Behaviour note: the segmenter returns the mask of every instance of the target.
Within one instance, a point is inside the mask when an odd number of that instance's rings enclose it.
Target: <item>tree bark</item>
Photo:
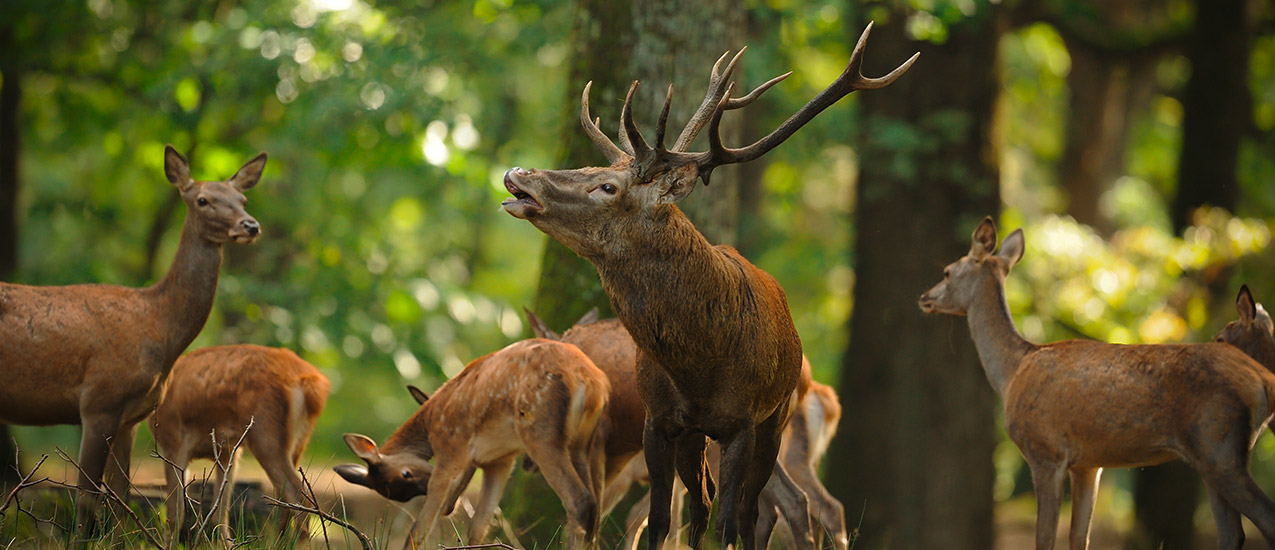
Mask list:
[[[1239,195],[1237,171],[1240,142],[1250,123],[1252,98],[1248,83],[1251,28],[1245,0],[1195,0],[1196,23],[1188,44],[1187,56],[1191,66],[1191,74],[1183,97],[1182,146],[1179,161],[1177,193],[1171,209],[1171,218],[1175,231],[1180,234],[1191,222],[1192,210],[1207,203],[1234,211]]]
[[[20,180],[19,165],[20,135],[20,117],[22,68],[19,61],[11,23],[0,27],[0,51],[10,52],[0,58],[0,75],[3,79],[0,89],[0,281],[12,281],[17,271],[18,253],[17,198]],[[20,480],[17,470],[16,449],[8,426],[0,423],[0,488],[16,485]]]
[[[595,167],[605,161],[579,125],[580,94],[586,83],[592,81],[591,98],[592,115],[602,118],[602,129],[615,141],[623,99],[633,79],[642,81],[633,103],[635,121],[650,141],[669,83],[674,84],[674,99],[669,117],[670,144],[702,99],[713,63],[722,52],[742,47],[745,19],[742,4],[729,0],[712,0],[696,3],[695,9],[686,9],[685,3],[675,0],[640,0],[630,3],[618,3],[605,0],[581,0],[577,7],[573,56],[560,130],[565,144],[559,168]],[[563,330],[592,307],[598,307],[607,318],[610,306],[593,266],[551,238],[546,247],[534,310],[554,329]],[[733,244],[736,238],[738,193],[733,166],[716,169],[711,187],[700,187],[679,205],[711,242]],[[539,477],[517,473],[510,489],[520,495],[537,495],[505,511],[519,526],[559,512],[561,506]],[[527,538],[547,542],[557,527],[542,520]],[[729,115],[721,124],[724,142],[736,145],[736,123]],[[743,85],[742,67],[737,67],[735,81]]]
[[[949,27],[947,41],[941,45],[912,41],[904,30],[906,14],[897,11],[873,32],[863,73],[872,76],[883,74],[918,50],[923,53],[914,68],[886,89],[858,93],[863,123],[858,145],[862,168],[858,184],[854,259],[856,278],[849,347],[843,359],[839,386],[844,410],[837,437],[832,444],[827,487],[845,504],[851,525],[863,514],[857,548],[932,548],[984,550],[992,546],[996,398],[983,373],[963,318],[948,316],[926,317],[916,306],[917,296],[942,278],[940,266],[968,252],[971,231],[983,216],[996,214],[1000,205],[998,173],[990,136],[993,106],[998,92],[997,43],[1004,26],[1000,15],[983,3],[980,12]],[[891,139],[877,139],[887,129]],[[864,21],[851,30],[856,37]]]

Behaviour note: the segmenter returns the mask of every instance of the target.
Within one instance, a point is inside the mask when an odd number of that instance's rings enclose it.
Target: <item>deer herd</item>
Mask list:
[[[738,150],[724,145],[718,131],[723,112],[745,107],[786,75],[781,75],[736,98],[731,79],[741,54],[722,56],[712,68],[705,98],[670,148],[665,143],[671,85],[650,144],[633,122],[634,81],[622,107],[618,144],[609,139],[589,113],[589,84],[581,97],[580,124],[610,165],[566,170],[509,169],[503,209],[554,238],[594,265],[618,319],[599,320],[594,310],[561,335],[527,311],[535,336],[474,360],[431,395],[409,386],[420,409],[380,445],[365,435],[345,434],[346,445],[365,464],[336,466],[339,477],[401,503],[424,497],[407,545],[437,536],[479,469],[482,491],[468,527],[468,544],[483,543],[507,481],[518,462],[542,475],[567,510],[563,538],[569,548],[595,547],[599,526],[635,482],[650,485],[624,522],[628,550],[645,528],[651,550],[676,543],[683,505],[688,509],[687,543],[698,549],[717,499],[716,532],[723,547],[766,548],[776,525],[786,524],[792,548],[850,548],[843,508],[815,473],[842,414],[833,388],[814,382],[780,284],[729,246],[710,244],[676,206],[718,167],[760,158],[846,94],[885,87],[911,67],[916,55],[882,78],[865,78],[859,70],[870,24],[857,42],[844,73],[770,134]],[[207,348],[181,355],[202,329],[212,307],[225,243],[250,244],[261,234],[242,194],[258,183],[267,160],[262,152],[226,181],[193,181],[187,159],[170,146],[164,151],[164,173],[188,207],[174,263],[159,283],[140,289],[103,285],[48,287],[0,284],[0,422],[24,425],[79,424],[83,429],[78,461],[77,533],[82,541],[94,535],[103,496],[128,494],[131,450],[139,422],[146,418],[166,467],[167,517],[175,541],[193,499],[187,495],[186,467],[191,459],[213,459],[221,488],[234,477],[242,443],[256,457],[282,501],[297,503],[303,482],[297,467],[330,391],[325,376],[289,350],[246,345]],[[1275,413],[1275,324],[1244,286],[1237,300],[1238,317],[1211,344],[1119,345],[1077,340],[1037,346],[1019,335],[1007,306],[1003,284],[1025,249],[1021,229],[998,243],[990,217],[976,227],[969,254],[943,269],[943,279],[918,300],[922,311],[965,316],[988,380],[1003,400],[1005,428],[1030,467],[1038,505],[1036,548],[1053,550],[1065,478],[1072,480],[1071,549],[1086,548],[1101,468],[1145,466],[1181,457],[1201,474],[1207,487],[1221,548],[1238,549],[1245,539],[1240,516],[1248,517],[1268,541],[1275,541],[1275,503],[1260,490],[1247,470],[1253,445]],[[218,537],[230,545],[229,494],[215,495]],[[688,151],[707,125],[708,151]],[[294,529],[304,536],[308,523],[298,516]]]

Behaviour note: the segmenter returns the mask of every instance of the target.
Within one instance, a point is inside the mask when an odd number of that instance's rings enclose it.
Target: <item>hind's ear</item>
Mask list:
[[[428,400],[429,396],[424,391],[417,387],[410,384],[406,386],[408,391],[414,399],[418,404],[422,405]]]
[[[971,248],[968,255],[972,259],[976,261],[980,261],[994,252],[996,248],[997,240],[997,234],[994,222],[990,216],[983,219],[975,229],[972,235],[972,239]]]
[[[561,336],[546,325],[544,321],[528,308],[524,307],[524,311],[526,315],[527,319],[535,337],[552,340],[560,340]]]
[[[1257,307],[1249,289],[1246,284],[1243,284],[1236,299],[1236,307],[1240,321],[1246,325],[1251,324],[1256,317],[1257,313]]]
[[[599,318],[599,311],[597,307],[593,307],[576,321],[575,325],[579,326],[591,324],[597,322]]]
[[[164,170],[166,179],[182,192],[187,190],[193,185],[193,181],[191,177],[188,160],[171,145],[166,145],[164,153]]]
[[[359,434],[354,434],[350,433],[344,435],[343,438],[353,453],[360,458],[369,463],[379,462],[380,458],[375,442],[366,436]]]

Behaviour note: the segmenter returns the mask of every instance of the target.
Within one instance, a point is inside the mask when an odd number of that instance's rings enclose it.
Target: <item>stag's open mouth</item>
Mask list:
[[[539,213],[544,207],[538,200],[520,187],[513,180],[511,173],[515,170],[511,170],[504,175],[504,184],[506,188],[513,197],[505,199],[502,203],[502,207],[513,216],[524,219],[533,217]]]

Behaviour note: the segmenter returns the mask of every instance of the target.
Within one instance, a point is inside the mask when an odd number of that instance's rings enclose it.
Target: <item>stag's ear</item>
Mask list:
[[[575,326],[580,326],[592,324],[598,321],[599,317],[599,312],[597,307],[593,307],[575,322]]]
[[[424,391],[417,387],[409,384],[406,387],[409,393],[419,405],[423,405],[430,397]]]
[[[170,144],[165,146],[164,159],[164,170],[166,178],[172,184],[177,187],[179,191],[184,192],[192,186],[193,182],[190,173],[188,160],[182,155]]]
[[[367,487],[371,487],[368,478],[368,470],[362,466],[351,464],[345,464],[333,467],[333,470],[337,473],[344,479],[350,483]]]
[[[353,453],[358,457],[369,463],[379,462],[380,458],[375,442],[366,436],[360,434],[346,433],[343,437],[345,441]]]
[[[1240,290],[1236,300],[1236,308],[1241,322],[1246,325],[1251,324],[1257,315],[1257,307],[1249,289],[1245,283]]]
[[[659,204],[672,204],[683,200],[693,192],[698,181],[697,170],[695,164],[688,164],[667,171],[660,175],[653,183],[659,191]]]
[[[547,324],[529,309],[524,307],[527,318],[534,335],[538,338],[554,340],[560,340],[561,336],[547,326]]]
[[[238,170],[238,171],[229,181],[230,185],[242,192],[252,188],[258,183],[264,169],[267,159],[267,153],[261,152],[255,157]]]
[[[974,260],[978,261],[983,259],[989,255],[996,249],[997,237],[995,225],[990,216],[984,218],[975,229],[972,235],[972,242],[969,257]]]
[[[1021,228],[1015,230],[1002,242],[1000,251],[997,257],[1001,258],[1006,273],[1016,265],[1023,255],[1024,249],[1024,236]]]

